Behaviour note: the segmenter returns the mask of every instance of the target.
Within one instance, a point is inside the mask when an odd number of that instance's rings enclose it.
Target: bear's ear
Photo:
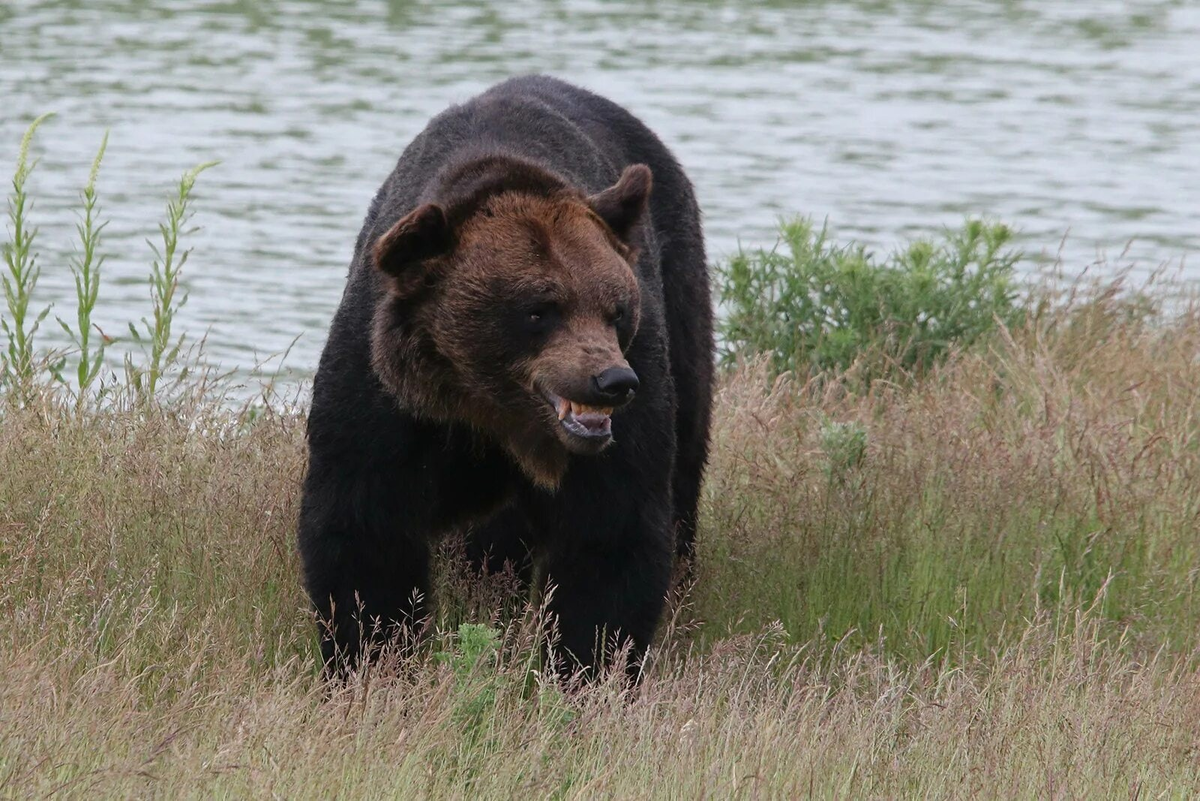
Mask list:
[[[626,167],[617,183],[611,187],[589,198],[589,205],[621,241],[629,244],[645,214],[652,186],[652,174],[650,168],[643,164],[636,164]]]
[[[423,262],[448,250],[452,243],[451,230],[445,213],[441,206],[432,203],[421,205],[401,219],[376,241],[372,251],[375,266],[393,279],[393,287],[398,294],[408,294],[416,290],[425,279],[426,271]]]

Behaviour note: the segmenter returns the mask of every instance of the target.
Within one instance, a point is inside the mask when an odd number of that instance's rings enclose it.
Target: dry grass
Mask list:
[[[1165,322],[1137,301],[1103,286],[1058,312],[1045,312],[1025,330],[999,333],[986,349],[958,355],[919,381],[901,386],[878,381],[869,394],[855,393],[853,372],[798,388],[785,376],[771,385],[761,367],[744,371],[722,388],[715,440],[717,455],[709,475],[709,535],[695,599],[705,620],[729,629],[752,630],[776,619],[801,639],[821,631],[837,640],[854,630],[867,640],[884,637],[890,649],[918,659],[960,643],[984,652],[1012,637],[1011,625],[1045,612],[1067,614],[1095,603],[1097,616],[1153,648],[1191,649],[1200,630],[1200,426],[1200,313],[1186,309]]]
[[[270,414],[244,424],[209,404],[82,414],[47,403],[0,415],[0,795],[153,796],[409,797],[1186,796],[1200,794],[1200,599],[1196,598],[1200,461],[1200,318],[1192,314],[1156,324],[1115,296],[1100,294],[950,361],[920,381],[856,394],[843,376],[800,387],[748,365],[727,378],[722,389],[696,585],[667,631],[643,685],[631,695],[615,680],[567,693],[528,674],[536,630],[517,620],[475,666],[452,635],[331,695],[317,682],[313,634],[299,582],[292,532],[303,459],[301,419]]]

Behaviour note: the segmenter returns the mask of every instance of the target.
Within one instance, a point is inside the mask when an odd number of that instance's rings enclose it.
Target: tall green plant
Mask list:
[[[12,239],[4,245],[3,254],[7,272],[2,278],[3,291],[9,315],[8,319],[0,318],[0,328],[8,339],[0,371],[2,383],[22,396],[31,390],[34,375],[34,335],[50,310],[48,306],[30,318],[30,302],[41,272],[33,246],[38,230],[30,226],[27,216],[32,206],[25,185],[37,162],[29,162],[29,150],[38,127],[53,114],[47,113],[35,119],[22,137],[8,205],[8,214]]]
[[[126,359],[127,374],[138,396],[144,399],[153,396],[162,377],[178,360],[186,334],[173,339],[172,324],[175,316],[186,302],[188,296],[178,294],[180,273],[191,251],[179,249],[180,237],[192,231],[185,231],[184,226],[189,217],[191,194],[199,174],[218,163],[214,161],[202,164],[184,173],[180,180],[175,197],[168,201],[166,221],[160,224],[161,247],[149,242],[155,256],[149,281],[153,308],[153,321],[142,317],[143,331],[130,322],[129,327],[133,340],[141,346],[147,357],[145,366],[135,366],[131,358]]]
[[[107,147],[108,137],[106,132],[93,162],[86,185],[82,191],[83,211],[77,229],[80,240],[79,250],[70,262],[77,298],[76,330],[60,318],[59,323],[78,350],[78,363],[75,377],[77,384],[78,402],[82,403],[92,385],[100,373],[108,338],[96,327],[101,338],[94,348],[91,336],[93,326],[92,314],[97,304],[101,270],[105,257],[100,251],[101,234],[107,224],[98,221],[96,184],[100,167]]]
[[[0,329],[7,339],[0,355],[0,387],[11,398],[22,404],[39,389],[39,374],[45,373],[62,384],[71,383],[63,372],[70,358],[79,359],[73,370],[77,406],[84,406],[104,368],[106,351],[114,341],[92,322],[99,296],[102,267],[106,257],[100,249],[106,224],[100,218],[97,181],[109,139],[106,133],[91,166],[86,184],[81,192],[82,211],[76,227],[79,244],[69,263],[76,293],[77,306],[74,323],[56,318],[74,348],[38,351],[34,337],[50,310],[50,305],[35,313],[31,308],[41,271],[34,245],[38,231],[29,224],[30,198],[26,184],[38,161],[30,161],[29,152],[37,128],[52,115],[46,114],[33,121],[22,138],[7,207],[11,240],[3,245],[5,269],[0,276],[7,312],[0,316]],[[128,387],[143,402],[159,391],[162,377],[178,365],[185,337],[172,335],[172,321],[187,298],[180,293],[180,273],[190,253],[179,246],[190,214],[191,195],[198,175],[217,162],[202,164],[184,173],[173,196],[168,202],[166,220],[159,224],[160,244],[148,243],[155,254],[149,279],[153,318],[142,317],[141,326],[128,324],[132,339],[143,351],[145,359],[137,364],[129,354],[124,357]],[[176,378],[186,377],[186,368]]]

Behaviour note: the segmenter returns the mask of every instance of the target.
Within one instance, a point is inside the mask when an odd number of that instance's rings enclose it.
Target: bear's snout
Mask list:
[[[596,372],[588,370],[576,375],[576,379],[556,382],[552,386],[538,383],[539,391],[548,402],[557,419],[560,434],[569,450],[578,453],[598,453],[612,442],[612,414],[631,400],[640,383],[637,374],[623,359]]]
[[[635,371],[627,366],[614,366],[606,369],[591,378],[595,395],[606,405],[618,406],[630,401],[639,386],[639,380]]]

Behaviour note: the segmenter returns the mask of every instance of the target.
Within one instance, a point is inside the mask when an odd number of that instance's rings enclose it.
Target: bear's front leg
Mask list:
[[[567,676],[582,668],[586,675],[595,676],[598,668],[610,665],[620,650],[628,646],[628,660],[625,666],[631,678],[636,678],[643,658],[653,638],[669,589],[674,549],[668,528],[664,526],[659,531],[610,543],[591,542],[568,545],[558,550],[547,560],[546,585],[552,594],[548,609],[556,620],[559,638],[555,649],[559,667]]]
[[[429,572],[430,544],[437,535],[488,513],[505,500],[512,483],[512,465],[496,449],[480,450],[469,433],[448,427],[418,422],[395,410],[370,384],[357,388],[359,396],[377,399],[350,415],[330,387],[335,375],[317,386],[309,422],[309,464],[304,486],[299,525],[299,547],[307,588],[317,614],[322,654],[328,675],[344,675],[404,628],[414,633],[424,627],[431,606]]]
[[[398,521],[404,520],[403,493],[396,491],[403,478],[395,471],[376,468],[368,470],[313,455],[303,495],[300,529],[300,550],[307,588],[317,614],[321,650],[327,676],[343,676],[404,628],[414,631],[424,623],[429,591],[429,547],[424,540],[406,535]]]
[[[627,669],[636,678],[643,657],[652,640],[669,591],[675,553],[670,508],[669,460],[653,472],[634,468],[632,475],[617,465],[622,460],[605,455],[592,459],[580,459],[573,465],[542,522],[548,528],[543,554],[543,592],[550,592],[548,610],[556,619],[559,638],[556,649],[560,669],[567,675],[580,668],[594,677],[598,668],[609,664],[619,649],[629,645]]]

